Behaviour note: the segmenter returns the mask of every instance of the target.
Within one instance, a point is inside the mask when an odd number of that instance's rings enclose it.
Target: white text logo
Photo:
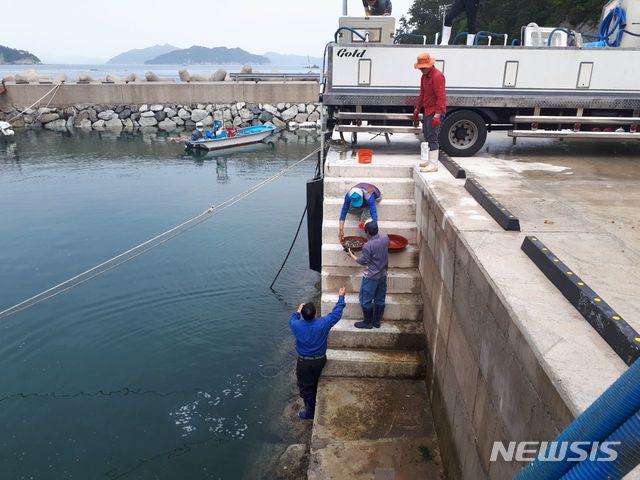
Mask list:
[[[572,461],[579,462],[587,460],[594,461],[613,461],[617,459],[618,453],[613,447],[618,445],[622,442],[591,442],[587,441],[565,442],[550,442],[525,441],[521,442],[510,442],[506,445],[502,442],[494,442],[491,454],[490,461],[497,461],[499,456],[505,461],[531,462],[535,460],[552,462],[559,461]]]

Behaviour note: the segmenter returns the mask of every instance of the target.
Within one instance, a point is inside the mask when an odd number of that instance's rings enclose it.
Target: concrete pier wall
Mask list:
[[[622,363],[557,292],[534,268],[527,268],[527,260],[518,247],[523,235],[517,232],[504,232],[479,210],[474,212],[472,202],[464,202],[463,181],[455,181],[446,171],[430,178],[415,171],[420,275],[422,279],[423,319],[427,344],[427,385],[446,473],[449,480],[510,479],[524,466],[516,461],[489,461],[494,441],[550,441],[595,399],[625,368]]]
[[[511,479],[521,466],[517,463],[489,462],[493,441],[551,439],[574,418],[541,370],[533,378],[523,365],[532,359],[532,352],[512,326],[511,315],[487,275],[478,264],[468,245],[448,220],[441,204],[429,189],[429,185],[420,175],[416,175],[416,200],[418,207],[418,243],[420,250],[419,270],[423,281],[424,314],[423,319],[428,346],[427,365],[427,386],[430,396],[444,464],[449,479]]]
[[[240,101],[251,103],[314,103],[318,101],[319,87],[318,82],[300,81],[286,81],[237,82],[186,83],[151,82],[122,84],[64,84],[60,86],[49,106],[56,107],[66,107],[78,104],[129,104],[138,105],[152,103],[167,104],[234,103]],[[53,88],[52,84],[6,84],[7,92],[0,96],[0,108],[12,105],[29,106]],[[43,104],[49,101],[50,97],[46,97]]]

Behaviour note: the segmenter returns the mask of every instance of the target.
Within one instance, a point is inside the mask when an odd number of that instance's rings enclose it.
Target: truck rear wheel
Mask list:
[[[486,141],[487,131],[486,125],[484,120],[480,115],[475,112],[467,110],[459,110],[445,116],[439,139],[441,148],[448,154],[452,156],[456,156],[467,157],[472,156],[480,150]]]

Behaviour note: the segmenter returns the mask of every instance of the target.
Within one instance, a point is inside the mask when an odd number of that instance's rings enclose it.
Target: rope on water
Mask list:
[[[260,182],[246,190],[232,197],[219,205],[210,207],[198,215],[136,246],[44,291],[6,309],[0,311],[0,319],[5,318],[71,289],[123,264],[191,229],[215,215],[237,203],[263,187],[281,177],[317,153],[320,149],[315,149],[314,151],[270,177]]]
[[[8,120],[9,123],[22,115],[27,111],[31,109],[37,105],[41,101],[54,91],[52,96],[49,100],[47,104],[46,108],[50,105],[58,90],[62,84],[58,83],[50,90],[44,95],[31,105]],[[36,117],[39,118],[41,114]]]
[[[81,391],[73,393],[42,392],[10,394],[0,398],[0,403],[12,400],[39,399],[62,399],[86,397],[138,396],[144,396],[167,397],[202,392],[206,390],[202,388],[195,388],[187,390],[179,390],[162,392],[155,390],[145,390],[141,388],[133,388],[126,387],[114,390]]]

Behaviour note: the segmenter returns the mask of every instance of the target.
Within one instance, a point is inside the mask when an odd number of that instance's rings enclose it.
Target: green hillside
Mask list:
[[[478,31],[485,31],[508,34],[510,39],[520,38],[521,27],[533,21],[541,26],[563,26],[588,33],[594,33],[594,26],[598,24],[603,5],[603,0],[583,0],[579,2],[564,0],[533,0],[525,2],[518,0],[479,0],[478,20],[477,21]],[[405,33],[415,33],[428,35],[429,40],[433,42],[434,34],[440,31],[442,23],[442,18],[440,6],[452,3],[451,0],[415,0],[408,12],[408,16],[400,19],[400,32]],[[453,37],[456,33],[467,30],[466,18],[463,13],[453,24]]]
[[[219,47],[209,48],[201,46],[193,46],[187,49],[176,50],[159,56],[151,60],[145,62],[145,64],[180,64],[184,65],[195,64],[230,64],[234,63],[241,64],[247,63],[256,64],[267,64],[271,62],[267,57],[252,54],[240,48],[233,48]]]
[[[122,53],[112,58],[105,63],[109,64],[142,64],[149,60],[154,59],[159,56],[173,51],[178,50],[178,48],[168,44],[163,45],[157,45],[150,47],[139,49],[133,49]]]
[[[40,64],[41,62],[39,58],[27,51],[15,49],[0,45],[0,64]]]

